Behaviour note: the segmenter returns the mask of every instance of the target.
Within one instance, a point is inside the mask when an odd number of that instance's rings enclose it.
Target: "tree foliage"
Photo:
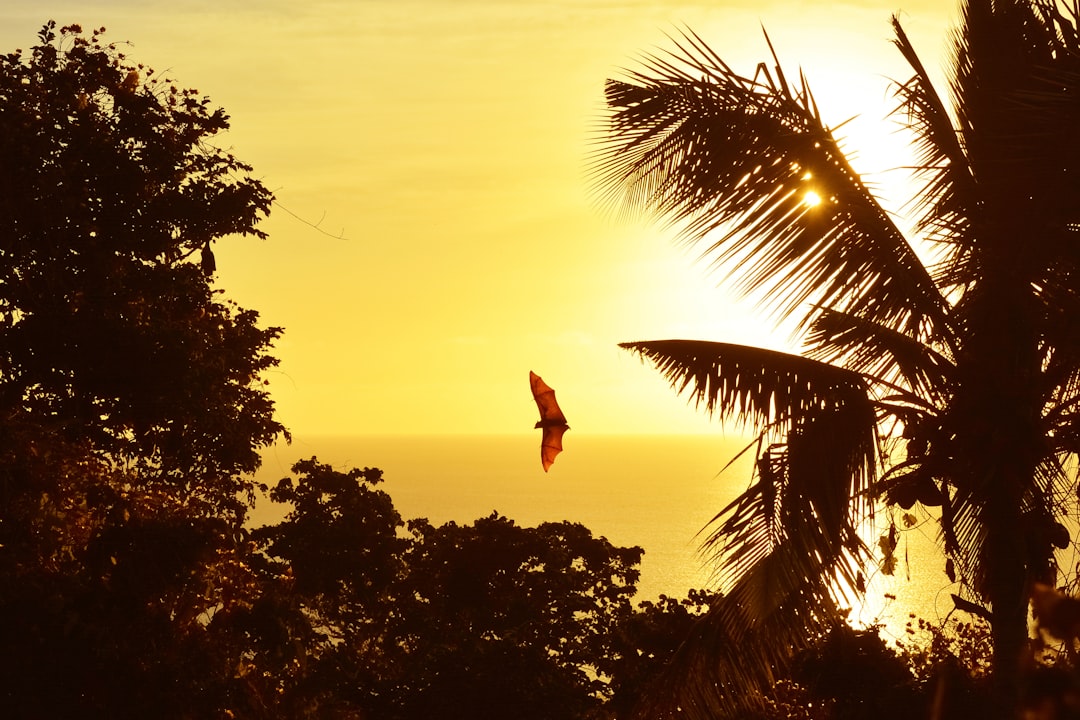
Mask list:
[[[257,467],[257,448],[282,433],[259,375],[277,363],[266,351],[281,330],[258,328],[256,313],[219,298],[211,282],[212,244],[230,234],[263,235],[256,222],[269,211],[272,195],[248,174],[251,168],[211,142],[229,127],[228,116],[193,90],[184,90],[147,67],[129,62],[117,44],[104,42],[101,29],[85,36],[77,25],[60,29],[48,23],[27,57],[18,51],[0,57],[0,405],[6,418],[24,414],[72,441],[85,440],[116,464],[138,472],[145,482],[171,483],[219,504],[247,487],[239,476]]]
[[[591,717],[608,698],[614,629],[630,611],[641,553],[640,548],[617,548],[580,525],[564,522],[523,528],[497,513],[465,526],[452,522],[438,527],[423,519],[409,520],[407,533],[388,495],[375,487],[382,475],[375,469],[337,471],[312,459],[295,465],[300,480],[283,479],[270,496],[293,507],[282,523],[256,530],[252,536],[273,564],[282,564],[311,631],[323,639],[309,648],[308,703],[312,706],[331,700],[381,718],[441,717],[449,711],[476,718]]]
[[[90,33],[49,22],[27,55],[18,51],[0,56],[0,616],[3,663],[0,698],[11,717],[214,717],[265,693],[236,673],[246,649],[214,622],[252,603],[264,581],[254,575],[240,533],[260,448],[283,433],[260,374],[277,364],[267,352],[280,330],[259,328],[257,315],[223,299],[213,285],[211,244],[232,234],[262,235],[255,225],[270,208],[271,195],[238,160],[212,143],[228,126],[228,117],[204,98],[126,59],[118,44],[104,42],[101,29]]]
[[[716,599],[711,592],[690,589],[685,599],[662,595],[656,601],[646,600],[639,603],[635,612],[628,616],[616,628],[612,642],[614,654],[611,676],[611,715],[616,718],[631,718],[635,710],[644,703],[656,689],[653,685],[664,680],[664,670],[674,657],[683,643],[699,629],[702,618]]]
[[[507,518],[494,514],[465,527],[450,523],[437,528],[422,520],[409,524],[416,541],[408,557],[412,595],[422,606],[407,616],[402,628],[404,643],[413,648],[417,670],[409,675],[425,680],[407,689],[406,717],[425,717],[445,703],[447,692],[456,693],[454,706],[470,717],[485,718],[514,717],[533,718],[590,716],[608,696],[613,630],[630,610],[642,549],[617,547],[574,522],[543,523],[535,528],[521,528]]]

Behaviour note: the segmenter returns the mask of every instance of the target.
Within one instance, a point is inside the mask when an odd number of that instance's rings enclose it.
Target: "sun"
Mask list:
[[[823,201],[822,197],[819,194],[812,190],[807,190],[803,196],[802,203],[806,206],[811,208],[820,205]]]

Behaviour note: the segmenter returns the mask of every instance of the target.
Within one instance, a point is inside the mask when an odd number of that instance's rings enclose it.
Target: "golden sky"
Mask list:
[[[216,247],[221,288],[286,333],[276,348],[281,367],[269,377],[280,420],[295,433],[528,433],[538,414],[529,393],[528,372],[533,369],[555,388],[573,431],[586,433],[696,433],[718,428],[676,395],[656,372],[615,346],[619,341],[687,337],[784,347],[786,338],[717,286],[723,278],[674,241],[674,233],[645,219],[615,218],[590,200],[587,166],[588,144],[601,116],[603,83],[645,52],[670,45],[664,35],[689,25],[737,71],[751,73],[768,52],[760,29],[764,25],[790,74],[802,66],[828,123],[863,114],[841,132],[859,152],[855,164],[886,190],[897,174],[879,172],[906,162],[890,119],[889,80],[908,76],[890,40],[889,16],[897,11],[927,64],[936,67],[955,9],[941,0],[647,2],[634,0],[241,0],[142,2],[131,0],[9,0],[0,10],[0,53],[30,46],[44,20],[108,28],[107,39],[130,42],[129,57],[209,96],[232,117],[231,133],[221,139],[275,192],[279,205],[264,226],[270,240],[236,239]]]

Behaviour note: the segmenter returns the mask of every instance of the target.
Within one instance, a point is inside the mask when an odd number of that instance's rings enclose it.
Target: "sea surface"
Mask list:
[[[266,449],[257,479],[270,485],[289,474],[292,463],[313,456],[338,468],[377,467],[384,471],[384,489],[404,519],[423,517],[438,525],[452,520],[462,525],[497,512],[526,527],[549,521],[577,521],[615,545],[644,547],[637,599],[654,599],[662,594],[684,598],[689,588],[713,588],[706,560],[699,551],[711,519],[750,483],[751,457],[748,453],[720,472],[748,442],[736,436],[610,436],[566,434],[564,450],[547,474],[540,468],[539,432],[527,435],[457,436],[308,436]],[[943,574],[944,562],[936,551],[937,523],[923,513],[915,526],[901,530],[896,554],[899,562],[892,576],[871,572],[865,601],[852,607],[852,621],[857,624],[882,624],[889,635],[901,637],[912,613],[939,624],[953,607],[948,594],[958,590]],[[288,508],[268,502],[259,504],[252,519],[256,525],[277,521]],[[888,528],[890,518],[881,512],[864,534],[871,547]]]

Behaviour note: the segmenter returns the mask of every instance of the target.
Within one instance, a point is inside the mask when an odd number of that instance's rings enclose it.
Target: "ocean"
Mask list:
[[[385,481],[380,487],[390,495],[403,519],[423,517],[438,525],[452,520],[464,525],[495,511],[526,527],[549,521],[577,521],[618,546],[644,547],[637,599],[654,599],[662,594],[684,598],[689,588],[712,588],[709,569],[699,549],[711,519],[750,483],[751,455],[743,456],[723,473],[719,472],[748,442],[742,438],[704,435],[656,436],[611,436],[566,434],[563,452],[547,474],[540,467],[538,432],[529,435],[455,436],[308,436],[266,449],[257,480],[270,484],[287,475],[294,461],[313,456],[338,468],[375,467],[383,469]],[[851,610],[854,624],[882,624],[889,635],[902,636],[911,613],[938,624],[953,607],[948,593],[958,591],[943,574],[944,563],[934,545],[938,525],[923,515],[916,526],[902,531],[897,552],[899,563],[893,576],[871,573],[865,601]],[[258,505],[252,519],[255,524],[275,522],[286,510],[269,502]],[[872,547],[889,522],[881,513],[865,534]]]

